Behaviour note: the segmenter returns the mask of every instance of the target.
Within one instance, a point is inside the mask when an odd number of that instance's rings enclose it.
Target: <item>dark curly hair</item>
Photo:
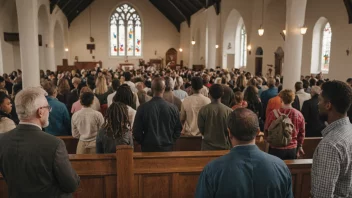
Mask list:
[[[325,101],[329,101],[334,107],[338,113],[345,114],[349,109],[351,105],[352,101],[352,90],[350,86],[343,82],[334,80],[334,81],[325,82],[322,86],[322,97],[323,97]]]

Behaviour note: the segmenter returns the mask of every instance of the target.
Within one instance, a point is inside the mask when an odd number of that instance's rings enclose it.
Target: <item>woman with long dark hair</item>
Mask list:
[[[128,116],[131,126],[133,126],[134,121],[136,113],[136,110],[132,108],[133,104],[135,104],[133,101],[134,96],[133,93],[128,85],[124,84],[123,83],[116,91],[116,93],[113,99],[113,102],[118,103],[122,103],[127,106],[128,114]]]
[[[116,153],[116,145],[128,145],[133,146],[132,129],[131,122],[130,124],[128,113],[128,106],[121,102],[113,102],[109,107],[106,112],[105,118],[105,122],[102,128],[99,132],[97,136],[96,143],[96,154],[103,153]]]
[[[262,131],[264,127],[264,123],[262,119],[263,115],[263,107],[259,97],[258,96],[258,89],[254,86],[248,86],[245,91],[244,94],[244,99],[247,103],[248,104],[247,108],[251,110],[255,113],[257,114],[259,121],[261,131]]]

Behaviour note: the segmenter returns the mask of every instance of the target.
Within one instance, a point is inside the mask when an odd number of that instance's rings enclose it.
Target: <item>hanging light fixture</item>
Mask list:
[[[183,49],[181,48],[178,49],[180,50],[178,51],[183,52]]]
[[[302,26],[304,27],[301,27],[301,34],[304,35],[305,35],[307,31],[307,27],[306,26]]]
[[[282,31],[285,36],[286,34],[286,30],[284,30]]]
[[[192,39],[191,44],[194,45],[196,44],[196,40],[195,42],[194,37],[192,37]]]
[[[263,23],[264,25],[264,0],[262,2],[262,22],[259,29],[258,28],[258,32],[259,36],[263,36],[264,32]]]
[[[65,48],[65,52],[68,52],[70,50],[67,48]]]
[[[219,47],[219,45],[215,45],[215,48],[218,49]]]

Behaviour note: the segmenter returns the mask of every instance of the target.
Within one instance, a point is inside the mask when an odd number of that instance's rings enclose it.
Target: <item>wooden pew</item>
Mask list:
[[[148,153],[133,153],[131,147],[129,150],[127,146],[122,146],[117,148],[117,160],[122,154],[124,162],[117,163],[117,173],[120,177],[117,177],[118,197],[150,198],[155,197],[165,197],[176,198],[181,197],[185,198],[190,197],[194,197],[199,175],[205,165],[214,159],[228,153],[228,151],[204,151],[182,152]],[[307,198],[310,194],[310,173],[312,160],[291,160],[286,162],[292,174],[293,191],[296,198]]]
[[[174,151],[200,151],[201,149],[201,141],[202,141],[201,137],[197,137],[181,136],[176,142],[174,146]],[[315,149],[319,143],[322,138],[316,137],[312,138],[305,138],[304,144],[303,149],[304,147],[305,155],[301,158],[304,159],[312,159]],[[57,138],[59,138],[63,140],[65,142],[67,150],[69,154],[75,154],[76,152],[76,148],[78,143],[78,139],[76,139],[70,136],[61,136]],[[267,146],[265,142],[263,141],[261,136],[257,136],[256,139],[256,145],[263,151],[267,152]],[[141,152],[141,149],[137,142],[134,142],[134,152]]]
[[[74,193],[74,197],[78,198],[95,197],[105,198],[116,197],[132,197],[136,198],[141,197],[194,197],[195,190],[198,180],[199,175],[205,165],[212,160],[221,156],[230,151],[208,151],[156,153],[133,153],[132,147],[123,146],[119,146],[116,154],[94,155],[69,155],[73,167],[81,178],[81,182],[78,190]],[[296,198],[305,198],[309,197],[310,185],[310,172],[312,160],[291,160],[293,161],[285,161],[292,173],[293,189]],[[0,197],[8,197],[7,185],[0,174]]]

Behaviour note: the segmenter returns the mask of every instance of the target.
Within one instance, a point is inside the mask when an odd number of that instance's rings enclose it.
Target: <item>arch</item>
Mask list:
[[[58,21],[56,21],[54,28],[54,42],[55,60],[55,65],[62,65],[62,60],[64,57],[64,40],[63,31],[62,27]]]
[[[312,74],[316,74],[320,72],[327,73],[328,73],[328,68],[324,70],[322,67],[323,67],[322,63],[324,58],[323,49],[323,33],[324,29],[327,24],[331,25],[328,20],[328,19],[324,17],[320,17],[316,23],[313,30],[312,48],[311,65],[311,72]],[[329,55],[329,63],[330,61],[330,53]]]
[[[247,30],[243,19],[240,13],[234,8],[230,13],[225,23],[223,38],[223,68],[239,68],[246,65],[247,59],[247,34],[245,34],[245,39],[243,39],[242,46],[246,46],[241,48],[241,36],[242,30]],[[242,56],[243,61],[241,61],[241,54]],[[234,60],[231,59],[234,57]]]
[[[263,51],[262,47],[257,47],[256,52],[256,54],[254,55],[259,56],[263,56]]]
[[[49,55],[48,54],[47,47],[46,47],[49,42],[49,20],[48,9],[46,5],[44,4],[43,4],[39,7],[38,12],[38,33],[41,37],[41,42],[39,42],[39,68],[43,70],[47,69],[48,63],[48,59]]]
[[[176,66],[177,62],[177,50],[174,48],[170,48],[166,53],[166,57],[165,58],[167,67],[168,66]],[[174,69],[176,68],[171,68]]]
[[[115,57],[133,56],[138,57],[142,56],[143,39],[142,38],[143,33],[142,26],[143,24],[139,13],[134,6],[129,3],[125,2],[126,3],[119,4],[114,10],[110,16],[110,29],[109,38],[110,48],[109,52],[110,56]]]

